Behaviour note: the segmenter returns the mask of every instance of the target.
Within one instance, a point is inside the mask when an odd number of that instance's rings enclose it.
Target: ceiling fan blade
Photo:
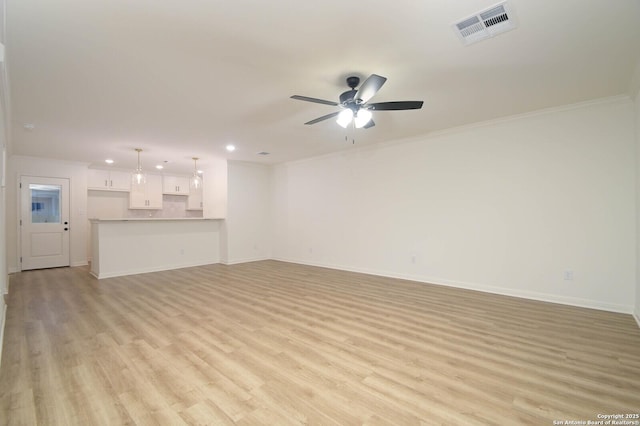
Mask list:
[[[374,96],[387,80],[386,78],[375,74],[371,74],[362,84],[354,97],[354,100],[358,100],[362,103],[365,103]]]
[[[321,99],[303,96],[298,95],[294,95],[290,97],[293,99],[299,100],[316,103],[324,104],[333,106],[337,106],[339,104],[336,102]]]
[[[379,111],[390,110],[402,110],[421,109],[423,105],[423,101],[395,101],[393,102],[385,102],[369,104],[368,105],[371,109]]]
[[[364,129],[367,129],[372,127],[375,126],[375,123],[372,118],[371,121],[370,119],[368,123],[363,126]]]
[[[341,111],[337,111],[320,117],[310,121],[309,121],[303,124],[308,125],[314,124],[328,119],[329,119],[338,115]]]

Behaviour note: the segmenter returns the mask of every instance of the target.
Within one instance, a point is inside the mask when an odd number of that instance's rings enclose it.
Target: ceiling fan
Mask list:
[[[355,76],[347,77],[346,82],[351,89],[341,94],[338,102],[297,95],[290,96],[293,99],[335,106],[339,106],[341,110],[319,117],[303,124],[309,125],[317,123],[337,116],[337,123],[345,128],[353,121],[356,128],[369,128],[374,126],[375,124],[372,118],[372,111],[381,111],[402,110],[421,109],[424,101],[400,101],[371,103],[367,103],[380,89],[386,81],[386,78],[372,73],[357,90],[361,78]]]

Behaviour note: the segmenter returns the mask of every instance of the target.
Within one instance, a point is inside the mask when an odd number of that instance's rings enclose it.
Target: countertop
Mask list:
[[[162,218],[150,217],[148,218],[90,218],[89,220],[92,222],[134,222],[155,221],[153,222],[162,221],[199,221],[218,220],[220,219],[202,218]]]

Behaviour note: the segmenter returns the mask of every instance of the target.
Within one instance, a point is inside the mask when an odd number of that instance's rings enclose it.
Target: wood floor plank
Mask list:
[[[90,277],[87,268],[65,268],[22,272],[11,276],[0,382],[0,423],[11,425],[159,425],[258,424],[387,425],[406,424],[525,425],[552,424],[554,420],[597,420],[597,413],[638,413],[640,409],[640,331],[631,316],[381,277],[274,261],[263,261],[230,266],[214,265],[100,280]]]

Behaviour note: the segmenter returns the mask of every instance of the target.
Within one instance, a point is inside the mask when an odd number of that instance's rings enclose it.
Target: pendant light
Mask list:
[[[193,190],[199,190],[202,186],[202,179],[198,173],[197,164],[198,157],[191,157],[194,161],[194,170],[193,175],[190,180],[190,188]]]
[[[142,186],[146,184],[146,175],[143,171],[141,166],[140,157],[140,153],[143,150],[139,148],[134,148],[137,153],[137,167],[132,174],[132,186],[133,188]]]

